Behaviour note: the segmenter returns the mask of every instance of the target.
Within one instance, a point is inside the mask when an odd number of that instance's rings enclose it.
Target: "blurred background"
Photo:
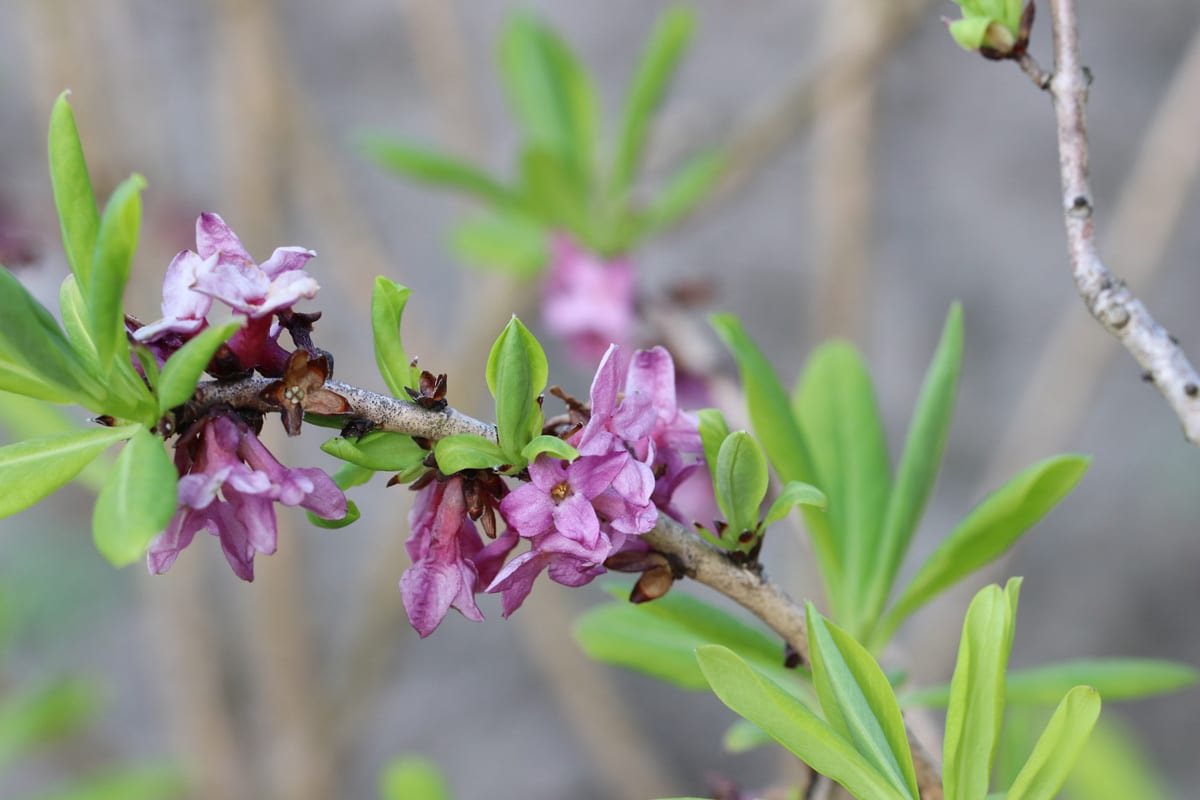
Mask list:
[[[790,386],[814,344],[833,334],[853,339],[870,361],[895,454],[949,303],[963,301],[968,335],[964,375],[945,468],[915,549],[922,555],[983,495],[1022,465],[1063,450],[1094,455],[1089,475],[989,579],[1025,575],[1014,664],[1087,656],[1154,656],[1200,664],[1200,454],[1134,364],[1085,313],[1067,270],[1051,105],[1016,68],[960,52],[938,19],[955,7],[923,0],[694,2],[701,27],[654,128],[646,186],[700,147],[726,146],[732,165],[717,193],[689,221],[635,253],[640,286],[653,293],[681,279],[707,279],[716,289],[711,309],[739,313]],[[395,581],[405,568],[407,491],[377,482],[354,494],[364,519],[346,530],[319,530],[282,511],[279,554],[259,560],[254,584],[237,581],[210,540],[196,542],[165,577],[109,568],[88,541],[91,496],[78,486],[0,524],[0,595],[8,643],[0,667],[0,692],[70,674],[86,678],[96,720],[64,747],[19,760],[0,784],[0,797],[26,797],[100,765],[176,764],[197,798],[291,800],[374,797],[377,772],[395,755],[417,753],[440,764],[459,798],[639,798],[702,793],[709,774],[765,785],[783,766],[773,755],[725,756],[718,739],[733,715],[717,702],[586,661],[570,637],[570,620],[605,595],[598,585],[571,592],[545,581],[510,621],[486,598],[484,625],[451,616],[430,640],[420,641],[405,622]],[[450,403],[483,415],[483,366],[491,339],[514,311],[536,324],[537,290],[464,269],[448,255],[444,235],[469,207],[458,199],[390,178],[357,152],[354,136],[370,128],[430,143],[508,175],[516,136],[495,80],[495,39],[513,8],[534,8],[573,45],[596,75],[607,110],[615,116],[644,39],[663,4],[615,0],[513,4],[496,0],[288,0],[0,0],[0,257],[52,307],[66,271],[46,168],[46,128],[53,99],[68,87],[98,196],[135,170],[148,178],[145,226],[126,307],[145,319],[157,318],[162,272],[176,251],[194,246],[193,223],[200,211],[218,211],[260,259],[282,244],[317,249],[317,343],[336,354],[338,377],[377,390],[366,304],[377,273],[413,287],[404,340],[426,368],[449,373]],[[1187,0],[1093,0],[1082,7],[1083,58],[1095,75],[1089,110],[1097,220],[1107,261],[1191,353],[1200,358],[1200,228],[1194,187],[1200,147],[1200,6]],[[1195,746],[1200,690],[1106,710],[1136,729],[1151,760],[1182,797],[1200,782]],[[892,661],[927,683],[948,677],[969,590],[947,594],[909,624]],[[813,588],[805,550],[780,529],[765,558],[771,573],[799,597]],[[318,435],[287,443],[272,422],[267,438],[286,463],[335,465],[316,450]],[[582,396],[590,379],[549,342],[553,381]],[[1030,49],[1049,68],[1049,23],[1043,8]],[[691,336],[733,372],[705,326]]]

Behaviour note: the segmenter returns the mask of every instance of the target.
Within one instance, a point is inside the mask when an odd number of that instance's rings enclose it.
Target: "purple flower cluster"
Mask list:
[[[343,518],[348,504],[343,493],[326,473],[316,468],[289,469],[280,464],[244,422],[232,415],[221,414],[199,421],[176,446],[175,462],[181,476],[179,483],[180,507],[166,530],[153,541],[147,554],[150,572],[165,573],[199,530],[207,530],[219,538],[226,558],[236,575],[246,581],[252,581],[254,553],[272,554],[276,548],[277,532],[274,503],[302,507],[325,519]]]
[[[230,228],[216,213],[203,213],[196,222],[197,251],[182,250],[169,265],[163,287],[162,319],[133,331],[132,338],[149,346],[160,362],[207,326],[207,316],[215,298],[249,321],[228,343],[242,370],[257,369],[268,377],[281,374],[288,355],[276,342],[280,329],[273,321],[273,313],[288,309],[301,299],[311,299],[319,289],[317,282],[303,269],[315,252],[299,247],[279,247],[263,264],[257,264]]]
[[[428,485],[420,491],[412,515],[412,536],[408,545],[414,564],[401,579],[401,589],[410,620],[423,637],[431,634],[451,607],[473,620],[483,619],[473,596],[480,591],[500,593],[505,617],[522,605],[538,575],[545,571],[553,581],[568,586],[583,586],[605,570],[605,561],[621,552],[645,548],[639,537],[655,526],[660,509],[669,509],[673,488],[697,466],[702,453],[696,419],[675,406],[674,366],[669,353],[661,347],[635,353],[625,376],[620,371],[620,348],[613,344],[605,354],[592,384],[590,419],[567,439],[581,454],[570,463],[543,453],[528,466],[529,479],[508,493],[498,505],[508,531],[486,547],[467,513],[457,477]],[[521,539],[529,542],[529,550],[502,564]]]

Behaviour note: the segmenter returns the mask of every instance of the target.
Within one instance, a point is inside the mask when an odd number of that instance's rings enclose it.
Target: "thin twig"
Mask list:
[[[1200,445],[1200,376],[1175,339],[1153,317],[1145,306],[1123,282],[1114,277],[1101,260],[1096,247],[1092,196],[1089,182],[1088,149],[1085,109],[1090,78],[1080,59],[1076,10],[1073,0],[1052,0],[1051,5],[1055,59],[1055,70],[1047,85],[1056,113],[1065,224],[1070,261],[1077,290],[1091,314],[1129,351],[1181,421],[1186,439]],[[1041,75],[1040,67],[1034,72],[1022,65],[1030,76]],[[1044,86],[1044,80],[1034,82]]]

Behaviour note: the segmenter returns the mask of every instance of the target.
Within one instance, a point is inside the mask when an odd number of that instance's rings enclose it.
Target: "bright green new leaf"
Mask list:
[[[68,92],[64,92],[58,97],[51,114],[48,147],[51,182],[67,260],[82,292],[86,295],[90,287],[91,264],[100,225],[100,217],[89,176],[72,109],[66,99]]]
[[[523,152],[521,158],[521,172],[524,194],[529,204],[531,212],[540,220],[551,227],[562,228],[571,231],[590,247],[595,248],[592,232],[593,220],[589,210],[586,190],[571,172],[570,165],[560,154],[543,146],[529,146]]]
[[[1100,695],[1093,687],[1077,686],[1067,693],[1057,708],[1029,758],[1006,795],[1006,800],[1053,800],[1058,794],[1071,771],[1099,716],[1101,705]]]
[[[88,682],[73,678],[59,678],[31,689],[6,693],[0,705],[0,771],[18,758],[41,746],[68,736],[80,730],[93,719],[100,705],[100,698],[95,686]]]
[[[349,488],[365,484],[376,474],[375,470],[350,463],[345,463],[333,475],[334,482],[344,491]],[[318,517],[311,512],[306,512],[309,522],[317,527],[328,529],[338,529],[348,526],[360,518],[361,514],[356,504],[348,499],[346,515],[342,519],[334,520],[328,520]]]
[[[993,762],[1004,718],[1005,694],[1005,676],[1015,624],[1020,578],[1010,579],[1004,591],[995,585],[986,586],[973,599],[966,614],[956,665],[951,684],[951,694],[947,712],[944,743],[943,786],[946,800],[978,800],[987,796]]]
[[[871,623],[865,607],[871,588],[869,582],[879,554],[879,543],[891,481],[886,439],[870,375],[856,349],[848,343],[835,341],[822,345],[813,352],[794,393],[792,405],[816,472],[812,481],[829,497],[827,517],[843,562],[845,595],[838,614],[854,635],[862,635],[862,629]]]
[[[626,197],[641,161],[647,139],[651,116],[660,103],[681,58],[695,30],[695,12],[686,7],[676,5],[661,16],[650,36],[626,96],[617,149],[608,188],[610,196],[620,202]]]
[[[526,461],[533,462],[540,454],[548,454],[556,458],[568,461],[572,461],[579,457],[579,453],[577,449],[559,437],[548,435],[540,435],[532,439],[522,450],[521,455]]]
[[[164,363],[157,389],[159,413],[164,413],[187,402],[193,395],[199,379],[206,370],[218,348],[243,326],[239,320],[208,328],[187,342]]]
[[[718,457],[721,446],[730,432],[726,421],[722,413],[717,409],[703,409],[696,412],[699,423],[699,431],[706,462],[709,468],[711,477],[715,482]]]
[[[1070,660],[1026,669],[1009,671],[1007,678],[1007,702],[1009,706],[1036,705],[1052,705],[1075,685],[1090,685],[1109,701],[1144,698],[1182,690],[1200,682],[1200,671],[1188,664],[1164,660],[1111,658]],[[944,685],[909,693],[901,699],[909,706],[944,707],[949,699],[949,687]]]
[[[435,445],[435,456],[440,470],[447,475],[466,469],[489,469],[506,464],[510,464],[517,459],[511,459],[496,443],[475,434],[459,434],[440,439]]]
[[[796,481],[791,481],[784,486],[783,490],[772,504],[763,521],[764,528],[782,519],[796,506],[809,506],[820,509],[826,508],[827,500],[823,492],[809,484]]]
[[[715,187],[727,164],[724,152],[706,152],[692,158],[672,176],[642,213],[641,227],[644,232],[655,232],[670,226],[689,213]]]
[[[140,426],[117,457],[106,485],[102,488],[93,511],[93,537],[98,551],[115,566],[124,566],[140,559],[151,541],[166,528],[177,508],[177,471],[160,438]]]
[[[899,569],[934,486],[943,455],[950,428],[963,352],[963,324],[961,306],[955,302],[949,311],[936,352],[928,369],[910,421],[906,442],[887,504],[865,606],[865,619],[874,620],[881,616]]]
[[[0,485],[5,488],[0,494],[0,518],[6,517],[33,505],[71,480],[106,448],[116,442],[132,437],[141,426],[130,425],[119,427],[74,432],[31,439],[0,448]]]
[[[56,403],[69,404],[84,402],[84,367],[54,318],[7,269],[0,265],[0,389]]]
[[[703,645],[721,644],[734,650],[796,694],[809,695],[799,671],[786,669],[783,662],[783,649],[778,639],[739,617],[682,592],[674,591],[652,602],[634,605],[627,601],[628,585],[606,586],[619,599],[590,609],[576,621],[572,631],[582,649],[594,660],[634,670],[688,690],[703,690],[708,685],[696,662],[695,649]]]
[[[756,532],[759,526],[761,505],[766,493],[769,482],[766,460],[759,445],[750,434],[744,431],[736,431],[728,435],[719,449],[714,487],[717,503],[729,523],[732,536],[737,537],[744,532]]]
[[[393,396],[407,399],[405,387],[416,388],[419,372],[412,369],[401,340],[400,327],[404,309],[412,290],[379,275],[375,281],[372,297],[371,313],[375,358],[382,377]]]
[[[95,343],[90,332],[87,306],[74,275],[67,275],[60,287],[60,313],[64,328],[79,361],[92,376],[100,376],[100,371]]]
[[[365,134],[359,138],[359,145],[364,154],[389,171],[424,183],[456,190],[472,195],[497,208],[512,208],[519,205],[519,200],[513,192],[479,168],[437,151],[418,145],[404,142],[386,134]]]
[[[134,174],[119,185],[110,198],[102,216],[92,260],[92,277],[87,296],[91,334],[95,342],[100,368],[130,369],[122,301],[124,289],[129,277],[140,231],[141,213],[140,191],[147,185],[140,175]],[[123,363],[113,365],[114,356]]]
[[[1126,800],[1131,797],[1140,800],[1169,800],[1177,795],[1164,784],[1161,770],[1151,760],[1133,733],[1117,723],[1111,715],[1106,715],[1094,729],[1078,759],[1076,767],[1069,776],[1065,787],[1070,797],[1091,800]]]
[[[422,463],[429,452],[420,447],[410,436],[386,431],[373,431],[356,440],[340,437],[328,440],[320,446],[323,451],[337,458],[372,471],[395,472],[403,473],[402,480],[409,479],[424,470]]]
[[[541,433],[543,417],[537,399],[544,388],[549,375],[548,364],[543,349],[531,332],[514,315],[491,348],[486,369],[487,383],[495,399],[499,446],[507,463],[516,463],[525,444]]]
[[[61,407],[28,397],[7,392],[0,392],[0,432],[6,430],[16,436],[32,438],[63,434],[81,433],[81,421]],[[94,493],[99,491],[108,473],[109,466],[107,458],[97,458],[83,468],[74,480]],[[3,625],[0,625],[0,642],[2,637]]]
[[[361,513],[356,503],[351,500],[347,500],[347,507],[345,515],[341,518],[329,520],[319,517],[310,511],[305,513],[311,523],[316,527],[327,529],[340,529],[348,526],[358,521],[361,517]]]
[[[441,772],[433,761],[416,757],[405,757],[391,761],[380,775],[379,794],[380,800],[451,800],[452,794]]]
[[[899,705],[888,679],[868,651],[848,634],[825,620],[811,603],[806,603],[806,614],[814,682],[827,723],[845,739],[901,794],[915,800],[919,795],[911,751]]]
[[[1004,486],[982,500],[938,547],[916,574],[877,629],[881,640],[886,641],[904,619],[939,593],[1006,552],[1018,539],[1052,509],[1080,480],[1091,459],[1082,456],[1060,455],[1035,464],[1019,473]]]
[[[774,740],[757,726],[745,719],[739,719],[727,728],[722,738],[722,746],[725,751],[734,754],[747,752],[773,743]]]
[[[179,770],[171,766],[139,766],[112,769],[81,779],[73,785],[39,796],[34,800],[169,800],[186,796],[188,789],[187,782]]]
[[[469,266],[500,271],[519,280],[527,280],[537,276],[549,261],[548,231],[542,224],[523,214],[505,213],[474,217],[457,225],[452,234],[451,247],[457,258]]]
[[[761,674],[728,648],[716,645],[697,648],[696,654],[701,669],[711,688],[724,703],[737,713],[755,724],[818,773],[826,775],[846,788],[853,796],[875,800],[896,800],[906,797],[844,738],[775,683]]]

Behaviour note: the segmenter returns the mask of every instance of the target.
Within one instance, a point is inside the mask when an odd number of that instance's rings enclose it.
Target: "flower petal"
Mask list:
[[[238,238],[220,216],[214,213],[207,212],[200,215],[196,224],[197,248],[200,256],[206,259],[216,253],[220,253],[223,261],[227,259],[253,264],[253,260]]]

